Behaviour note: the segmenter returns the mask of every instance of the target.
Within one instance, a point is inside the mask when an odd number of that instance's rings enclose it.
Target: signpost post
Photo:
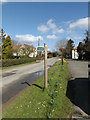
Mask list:
[[[48,87],[47,82],[47,43],[44,43],[45,52],[44,55],[45,53],[44,63],[45,75],[45,88],[47,88]]]
[[[62,60],[62,66],[63,64],[63,55],[65,48],[66,47],[63,47],[59,49],[62,53],[61,56],[62,54],[61,62]]]

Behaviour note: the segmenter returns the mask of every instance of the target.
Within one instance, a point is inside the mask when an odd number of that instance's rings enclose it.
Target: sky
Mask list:
[[[33,44],[36,48],[38,44],[38,39],[40,39],[40,46],[44,46],[44,43],[47,43],[48,47],[48,50],[52,51],[55,49],[55,45],[57,41],[64,39],[68,39],[69,40],[70,38],[74,41],[75,45],[76,46],[77,46],[79,42],[83,40],[85,37],[84,32],[85,34],[85,31],[88,27],[88,3],[86,2],[7,2],[2,4],[2,26],[6,34],[11,36],[11,39],[17,40],[23,44],[25,43],[28,44]]]

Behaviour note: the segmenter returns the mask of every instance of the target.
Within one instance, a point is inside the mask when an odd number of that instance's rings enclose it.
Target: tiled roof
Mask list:
[[[15,50],[18,50],[22,45],[16,45],[12,48]],[[30,45],[24,44],[24,46],[34,49],[37,49],[32,45]]]
[[[15,45],[13,48],[14,50],[18,50],[21,46],[22,45]]]
[[[77,47],[76,47],[72,50],[77,50]]]
[[[30,47],[30,48],[34,49],[36,48],[32,45],[23,44],[25,45],[24,46]]]

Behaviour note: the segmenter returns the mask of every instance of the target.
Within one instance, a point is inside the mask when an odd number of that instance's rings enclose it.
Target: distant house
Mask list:
[[[16,45],[13,47],[14,53],[13,52],[14,57],[26,57],[24,56],[32,57],[36,57],[37,55],[37,49],[32,45],[22,44],[24,45]]]
[[[79,56],[77,51],[77,47],[75,47],[72,51],[72,59],[78,59],[78,55]]]

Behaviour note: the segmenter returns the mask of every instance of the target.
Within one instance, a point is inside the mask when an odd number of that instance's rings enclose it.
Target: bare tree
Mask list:
[[[13,47],[14,46],[17,45],[21,45],[21,43],[20,42],[15,40],[11,40],[12,42]]]
[[[59,51],[60,48],[65,47],[66,47],[68,40],[66,39],[62,39],[58,41],[57,41],[55,46],[57,51]]]
[[[22,55],[23,55],[27,57],[29,57],[29,56],[34,50],[31,48],[27,46],[23,47],[20,49]]]

